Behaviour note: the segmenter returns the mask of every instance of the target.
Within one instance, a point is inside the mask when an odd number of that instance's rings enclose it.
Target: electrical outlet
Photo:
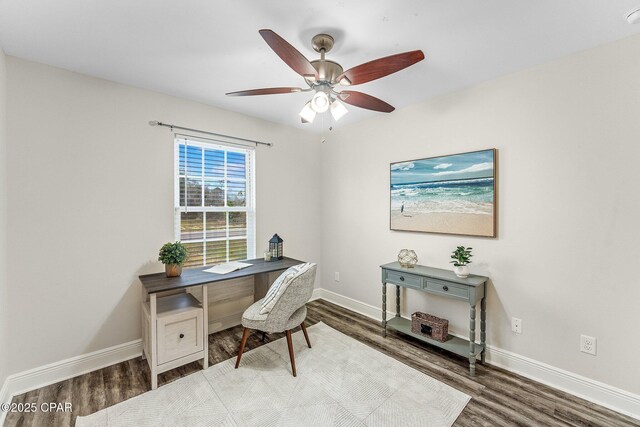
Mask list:
[[[595,356],[596,354],[597,341],[595,337],[588,336],[584,335],[580,335],[580,351],[585,353],[590,354]]]
[[[336,282],[340,282],[340,276],[339,272],[335,272],[334,275],[334,281]]]
[[[512,332],[519,334],[522,334],[522,319],[512,317]]]

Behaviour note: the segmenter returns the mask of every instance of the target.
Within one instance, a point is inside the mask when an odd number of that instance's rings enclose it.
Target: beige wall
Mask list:
[[[6,204],[7,200],[6,183],[6,172],[7,168],[6,155],[6,56],[0,47],[0,389],[9,372],[8,369],[8,306],[8,302],[6,264],[6,232],[7,228],[6,217]]]
[[[156,260],[158,248],[165,242],[173,239],[173,145],[171,132],[164,128],[152,128],[146,122],[156,120],[273,142],[274,148],[258,147],[257,152],[257,252],[261,253],[272,234],[277,232],[284,238],[286,255],[309,260],[319,260],[319,144],[316,138],[294,129],[187,101],[9,57],[8,62],[8,215],[9,275],[12,325],[20,325],[11,331],[10,373],[14,373],[140,338],[140,291],[137,275],[163,270]]]
[[[640,37],[634,37],[487,83],[342,129],[323,145],[322,287],[378,307],[381,297],[379,264],[393,261],[401,248],[415,249],[422,264],[448,269],[449,253],[458,245],[473,246],[475,257],[470,271],[492,277],[488,298],[489,344],[632,392],[640,393],[637,360],[640,348],[637,332],[640,292],[636,265],[640,255],[640,198],[639,194],[640,122]],[[493,239],[389,231],[389,162],[470,151],[494,147],[499,150],[499,238]],[[454,332],[465,333],[469,308],[435,297],[426,298],[417,291],[407,291],[404,316],[420,309],[450,319]],[[578,352],[580,334],[596,336],[599,354],[595,357]],[[523,335],[515,335],[510,331],[511,316],[523,319]],[[333,281],[335,271],[340,271],[340,284]]]

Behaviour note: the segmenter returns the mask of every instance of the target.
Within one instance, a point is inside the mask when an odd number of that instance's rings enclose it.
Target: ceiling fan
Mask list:
[[[230,96],[246,96],[308,92],[315,92],[311,100],[307,102],[300,113],[302,123],[312,123],[317,113],[323,113],[329,110],[336,121],[345,115],[348,111],[342,102],[361,108],[388,113],[392,112],[395,108],[389,104],[373,96],[360,92],[348,90],[337,91],[335,87],[357,85],[381,78],[406,68],[424,59],[424,55],[421,49],[389,56],[365,63],[344,71],[342,66],[336,62],[325,59],[325,54],[331,50],[334,44],[334,38],[327,34],[318,34],[312,38],[313,49],[321,55],[319,60],[310,61],[285,40],[273,31],[268,29],[263,29],[258,32],[279,57],[306,81],[308,88],[292,87],[281,87],[246,90],[226,93]]]

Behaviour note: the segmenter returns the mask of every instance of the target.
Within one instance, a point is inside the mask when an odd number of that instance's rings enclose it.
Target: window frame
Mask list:
[[[230,241],[246,239],[246,253],[247,259],[255,259],[256,248],[255,167],[255,150],[251,147],[233,146],[217,140],[197,138],[192,136],[176,135],[174,139],[174,236],[175,240],[186,244],[203,242],[203,264],[190,267],[200,267],[213,264],[207,264],[207,242],[226,242],[226,262],[237,259],[230,259]],[[224,198],[225,206],[204,206],[206,194],[204,187],[206,180],[204,176],[204,165],[205,161],[204,150],[202,157],[202,201],[201,206],[188,206],[187,194],[185,192],[185,206],[180,205],[180,179],[185,178],[185,191],[187,191],[188,172],[186,168],[187,156],[187,150],[188,146],[195,146],[205,150],[224,150]],[[182,241],[181,236],[182,213],[203,212],[203,223],[202,238]],[[221,212],[226,213],[225,237],[207,238],[206,217],[207,212]],[[245,179],[228,177],[227,156],[228,152],[240,153],[245,155]],[[228,186],[228,182],[245,182],[245,206],[226,206]],[[229,212],[246,212],[246,235],[238,236],[230,236]],[[180,174],[180,145],[185,145],[185,175]]]

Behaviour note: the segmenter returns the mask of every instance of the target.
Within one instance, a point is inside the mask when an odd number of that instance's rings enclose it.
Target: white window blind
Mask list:
[[[189,252],[185,266],[189,267],[215,264],[229,261],[255,258],[255,181],[254,177],[255,153],[251,148],[239,148],[183,137],[175,137],[175,230],[176,240],[183,241]]]

